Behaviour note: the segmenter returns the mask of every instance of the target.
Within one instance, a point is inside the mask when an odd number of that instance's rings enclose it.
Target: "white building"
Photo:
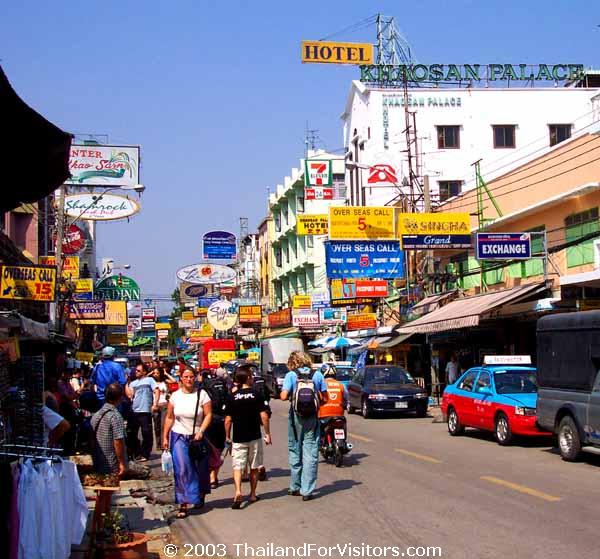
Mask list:
[[[586,129],[594,121],[593,112],[600,107],[597,88],[571,87],[519,88],[441,88],[421,87],[408,89],[408,103],[410,121],[414,126],[419,164],[413,171],[420,177],[428,176],[433,204],[448,199],[462,191],[474,187],[474,162],[481,160],[481,174],[486,181],[502,174],[546,150],[551,146]],[[401,186],[408,176],[405,98],[402,88],[372,86],[353,81],[342,118],[344,125],[344,141],[348,159],[347,181],[350,205],[383,205],[394,199],[400,192],[393,182]],[[378,172],[367,168],[374,165],[383,165]]]

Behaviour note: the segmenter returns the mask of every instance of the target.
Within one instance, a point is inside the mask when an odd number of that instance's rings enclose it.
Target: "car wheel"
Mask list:
[[[495,423],[495,437],[498,444],[505,446],[511,444],[513,437],[508,418],[504,413],[500,413],[497,417]]]
[[[448,410],[448,414],[447,425],[448,431],[451,436],[458,436],[464,434],[464,427],[461,423],[457,413],[453,407]]]
[[[364,399],[362,403],[362,407],[361,410],[363,418],[367,419],[372,417],[372,413],[371,407],[366,399]]]
[[[421,418],[423,418],[427,416],[427,412],[428,408],[427,404],[423,405],[421,404],[417,404],[416,407],[415,411],[416,413],[416,417]]]
[[[568,461],[575,461],[579,457],[581,450],[581,442],[579,432],[574,420],[571,416],[568,415],[563,417],[559,425],[558,434],[558,444],[560,453],[563,460]]]

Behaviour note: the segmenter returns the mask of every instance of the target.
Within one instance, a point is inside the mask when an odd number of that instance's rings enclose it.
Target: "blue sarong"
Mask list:
[[[170,440],[170,449],[172,454],[175,486],[175,499],[178,504],[191,504],[198,505],[203,504],[205,495],[210,493],[210,478],[208,462],[208,456],[200,460],[192,460],[189,455],[189,442],[192,437],[171,431]]]

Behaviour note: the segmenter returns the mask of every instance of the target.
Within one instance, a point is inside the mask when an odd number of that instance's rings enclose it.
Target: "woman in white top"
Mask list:
[[[150,373],[156,382],[156,385],[159,391],[158,409],[152,413],[154,430],[157,449],[161,447],[162,438],[162,428],[167,409],[168,401],[167,397],[168,393],[168,389],[164,370],[160,367],[156,368]]]
[[[189,506],[199,508],[204,505],[204,499],[206,494],[210,493],[210,483],[208,461],[208,457],[200,461],[191,460],[189,453],[189,444],[192,438],[192,432],[194,440],[201,440],[212,419],[212,406],[210,398],[204,389],[196,390],[194,384],[196,373],[192,368],[186,367],[181,375],[181,385],[180,389],[171,394],[168,404],[163,433],[163,449],[169,449],[172,455],[175,484],[175,493],[176,501],[180,506],[177,518],[183,518],[187,516]]]

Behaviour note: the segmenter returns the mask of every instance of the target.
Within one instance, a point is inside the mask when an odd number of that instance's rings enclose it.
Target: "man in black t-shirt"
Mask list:
[[[256,492],[259,468],[263,460],[263,450],[261,434],[261,424],[264,428],[266,445],[271,444],[269,417],[265,403],[251,388],[250,379],[252,374],[251,367],[245,365],[238,368],[235,374],[235,382],[239,389],[232,393],[227,403],[225,411],[225,428],[227,441],[232,444],[233,475],[235,486],[235,495],[232,509],[239,509],[242,502],[242,474],[248,465],[250,469],[250,495],[249,502],[254,504],[258,499]]]

